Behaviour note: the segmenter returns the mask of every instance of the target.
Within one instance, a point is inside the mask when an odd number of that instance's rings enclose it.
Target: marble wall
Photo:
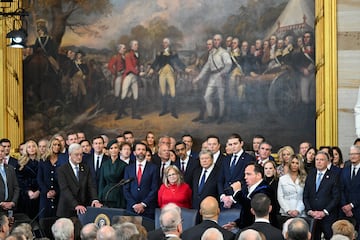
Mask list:
[[[343,151],[344,159],[348,159],[348,151],[349,147],[353,142],[356,137],[355,130],[354,108],[359,90],[360,82],[360,0],[338,0],[337,7],[338,47],[338,117],[339,145]]]

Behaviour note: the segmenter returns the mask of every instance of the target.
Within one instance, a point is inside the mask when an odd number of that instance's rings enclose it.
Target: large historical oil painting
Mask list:
[[[199,143],[209,134],[216,134],[224,141],[229,134],[236,132],[241,134],[246,143],[250,144],[253,134],[263,134],[274,146],[289,145],[297,147],[298,143],[305,140],[315,143],[315,78],[314,55],[314,0],[308,0],[160,0],[95,0],[81,1],[59,0],[29,1],[31,11],[28,27],[29,34],[28,45],[33,47],[24,52],[24,102],[26,138],[38,138],[56,133],[83,130],[90,136],[103,132],[111,137],[126,130],[132,130],[140,140],[150,130],[159,136],[165,134],[178,138],[185,133],[191,133]]]

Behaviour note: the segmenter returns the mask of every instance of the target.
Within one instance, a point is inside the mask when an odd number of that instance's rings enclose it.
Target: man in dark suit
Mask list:
[[[156,199],[158,188],[159,172],[158,167],[154,164],[150,162],[146,162],[145,158],[146,150],[146,144],[139,142],[135,144],[135,150],[136,162],[130,165],[125,168],[124,178],[127,179],[133,178],[135,180],[124,186],[124,195],[127,202],[127,210],[135,213],[139,215],[154,219],[154,215],[156,206],[157,206]]]
[[[264,171],[262,167],[254,162],[250,162],[245,168],[245,175],[246,187],[240,181],[234,182],[231,186],[234,192],[233,196],[234,200],[240,203],[242,207],[240,213],[240,217],[233,222],[228,223],[224,227],[229,230],[233,229],[235,227],[243,228],[249,226],[254,223],[254,217],[251,213],[251,200],[255,194],[259,193],[263,193],[267,195],[271,200],[271,205],[275,205],[276,200],[272,189],[263,178],[264,176]],[[272,223],[276,216],[273,212],[270,216],[270,222]]]
[[[177,238],[179,238],[182,232],[182,222],[181,215],[178,210],[172,209],[168,209],[167,211],[163,211],[160,216],[160,225],[165,237],[164,239]]]
[[[5,155],[4,163],[12,166],[16,169],[18,164],[18,160],[15,158],[11,156],[10,157],[11,144],[10,140],[6,138],[4,138],[0,140],[0,145],[2,145],[4,147]]]
[[[184,178],[184,180],[191,188],[191,184],[193,179],[193,174],[195,170],[195,169],[199,168],[200,164],[199,165],[199,160],[188,156],[186,152],[186,147],[185,143],[181,142],[177,142],[175,145],[175,151],[178,158],[177,159],[175,163],[175,164],[178,168],[183,174]]]
[[[192,135],[188,134],[184,134],[182,137],[182,142],[184,142],[186,146],[186,149],[188,156],[194,159],[197,159],[198,157],[198,152],[197,152],[192,149],[194,142]]]
[[[202,150],[199,155],[201,167],[197,168],[194,172],[193,180],[191,185],[192,189],[192,209],[199,209],[200,205],[204,198],[208,196],[212,196],[218,200],[217,182],[218,174],[218,168],[213,163],[213,156],[211,152],[207,150]]]
[[[165,144],[163,144],[159,146],[158,153],[159,158],[154,158],[154,159],[153,163],[156,165],[159,170],[159,177],[158,181],[159,185],[160,186],[163,181],[163,176],[165,169],[169,166],[175,164],[171,161],[170,156],[170,149],[169,145]]]
[[[254,160],[253,157],[244,151],[243,148],[244,143],[240,135],[235,133],[228,138],[227,145],[232,149],[232,155],[226,158],[222,163],[220,170],[218,181],[218,190],[220,195],[221,207],[222,209],[237,208],[241,208],[240,204],[235,202],[232,195],[234,194],[230,185],[235,182],[239,181],[244,182],[244,172],[246,165]]]
[[[341,199],[340,203],[341,209],[341,215],[345,215],[347,217],[351,218],[355,218],[356,222],[355,230],[359,231],[360,219],[360,176],[359,172],[360,164],[360,146],[354,145],[350,147],[350,159],[351,165],[344,167],[342,171],[340,176],[341,194]]]
[[[216,198],[211,196],[207,196],[201,203],[200,210],[200,214],[202,215],[202,219],[203,219],[201,223],[195,226],[184,231],[181,237],[182,240],[200,240],[203,233],[209,228],[215,228],[219,230],[222,234],[224,240],[233,240],[235,235],[231,232],[224,229],[220,226],[217,223],[218,218],[220,213],[219,204]]]
[[[6,164],[4,164],[5,154],[5,149],[1,144],[0,147],[0,201],[0,215],[4,215],[3,214],[7,215],[8,214],[8,210],[12,210],[15,206],[17,203],[19,196],[20,189],[18,183],[14,168],[10,165]]]
[[[90,170],[91,175],[94,186],[96,186],[96,190],[98,190],[100,174],[100,170],[103,162],[104,162],[110,159],[105,155],[103,151],[105,146],[104,145],[104,139],[99,135],[100,136],[95,136],[92,140],[92,148],[94,149],[94,153],[89,155],[88,156],[84,158],[84,162],[88,167]]]
[[[81,145],[77,143],[74,143],[69,146],[69,161],[65,164],[58,168],[58,180],[60,188],[60,195],[58,207],[57,212],[57,217],[67,217],[65,218],[75,217],[79,214],[84,214],[86,211],[86,206],[90,206],[101,207],[102,205],[97,199],[96,190],[92,182],[90,171],[87,165],[82,163],[82,150]]]
[[[149,231],[147,237],[148,240],[155,240],[164,239],[165,237],[165,235],[162,229],[160,228],[156,229],[152,231]],[[181,216],[181,208],[177,206],[177,205],[173,203],[170,203],[166,205],[161,209],[161,214],[162,214],[169,210],[176,210]]]
[[[340,199],[340,190],[338,182],[338,174],[335,172],[327,169],[330,159],[328,153],[319,150],[315,157],[315,166],[316,168],[309,172],[309,174],[306,179],[304,188],[303,199],[306,213],[316,221],[314,235],[314,239],[321,239],[321,234],[324,234],[325,239],[330,239],[332,235],[331,225],[336,221],[338,213],[337,209]]]
[[[263,233],[266,238],[267,239],[280,240],[284,239],[281,231],[270,224],[269,218],[269,214],[272,210],[271,201],[269,197],[265,194],[261,193],[258,193],[254,195],[254,196],[251,200],[251,211],[254,216],[255,214],[255,222],[251,225],[250,226],[243,229],[242,230],[242,231],[248,229],[253,229],[259,232]]]
[[[208,150],[210,150],[212,152],[215,165],[220,168],[222,164],[222,163],[226,157],[220,150],[221,146],[219,137],[215,135],[209,135],[207,138],[207,144]]]

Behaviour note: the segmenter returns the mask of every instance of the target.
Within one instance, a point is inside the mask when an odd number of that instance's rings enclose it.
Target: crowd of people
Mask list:
[[[156,137],[153,132],[148,132],[144,138],[136,140],[132,131],[125,131],[111,140],[105,135],[98,135],[89,140],[85,136],[85,132],[71,132],[65,137],[60,134],[54,135],[51,139],[29,140],[19,146],[19,155],[17,159],[10,155],[11,143],[9,139],[4,138],[0,140],[0,158],[1,180],[0,197],[1,215],[36,221],[52,218],[68,218],[74,220],[80,214],[86,213],[87,206],[119,208],[125,209],[130,213],[151,219],[155,218],[155,208],[163,209],[170,204],[175,204],[179,208],[198,209],[197,223],[201,224],[207,217],[206,213],[212,212],[211,216],[230,209],[239,209],[239,218],[218,228],[222,230],[234,231],[247,229],[259,221],[269,223],[279,231],[288,219],[302,218],[312,225],[313,239],[330,239],[333,235],[332,224],[339,219],[351,220],[356,231],[360,223],[358,170],[360,161],[360,138],[350,148],[349,160],[346,162],[339,147],[322,146],[318,151],[307,142],[300,143],[298,151],[290,146],[284,146],[279,149],[276,160],[272,155],[272,146],[262,135],[254,136],[251,150],[243,149],[244,141],[238,133],[230,134],[222,150],[220,139],[215,135],[209,135],[203,141],[200,152],[194,150],[193,136],[186,134],[179,139],[168,136]],[[269,206],[266,210],[262,209],[258,217],[253,201],[258,194],[263,194],[261,206]],[[74,221],[76,229],[80,230],[79,221]],[[260,228],[258,232],[268,233]],[[186,239],[186,229],[182,236]],[[79,235],[79,231],[75,231],[75,236]],[[204,208],[213,206],[210,210]],[[194,239],[192,234],[188,239]]]

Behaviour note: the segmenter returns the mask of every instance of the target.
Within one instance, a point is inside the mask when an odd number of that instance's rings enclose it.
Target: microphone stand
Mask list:
[[[106,193],[105,196],[104,200],[104,204],[107,204],[108,202],[108,197],[111,192],[116,188],[120,186],[124,185],[134,180],[134,178],[130,178],[128,179],[124,179],[120,180],[120,182],[111,187]]]

